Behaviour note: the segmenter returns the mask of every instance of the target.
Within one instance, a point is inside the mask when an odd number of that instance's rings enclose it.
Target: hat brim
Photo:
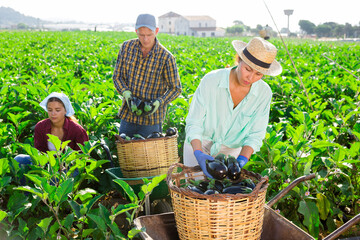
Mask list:
[[[265,75],[273,76],[277,76],[278,75],[282,72],[282,68],[281,64],[277,61],[275,60],[271,63],[269,68],[267,69],[262,68],[250,61],[243,53],[244,48],[248,45],[246,44],[248,43],[237,40],[232,41],[232,43],[235,50],[241,59],[248,65],[259,72]]]
[[[144,27],[148,28],[152,31],[155,32],[156,31],[156,27],[150,26],[151,25],[146,25],[140,24],[142,25],[137,25],[135,28],[136,30],[142,27]]]

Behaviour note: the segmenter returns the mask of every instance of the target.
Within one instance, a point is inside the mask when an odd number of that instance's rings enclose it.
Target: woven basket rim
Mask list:
[[[186,166],[181,163],[175,163],[170,166],[167,175],[166,181],[170,190],[177,192],[186,196],[199,199],[203,199],[220,201],[239,200],[245,198],[256,199],[260,193],[262,193],[267,190],[269,178],[266,176],[264,177],[257,173],[252,172],[245,169],[240,170],[245,172],[245,174],[256,178],[259,182],[251,193],[247,194],[240,194],[242,193],[234,194],[217,194],[207,195],[198,193],[186,188],[182,188],[177,186],[173,183],[173,177],[178,177],[183,176],[187,173],[198,172],[202,173],[202,175],[195,175],[198,176],[204,176],[201,169],[199,165],[192,167]],[[174,167],[178,167],[183,170],[179,173],[173,173]]]
[[[158,138],[147,138],[143,140],[142,139],[134,140],[126,140],[120,137],[121,136],[117,134],[115,135],[116,141],[115,141],[116,143],[125,144],[131,143],[148,142],[152,141],[167,140],[173,138],[177,138],[178,136],[178,134],[177,134],[170,136],[166,136]]]

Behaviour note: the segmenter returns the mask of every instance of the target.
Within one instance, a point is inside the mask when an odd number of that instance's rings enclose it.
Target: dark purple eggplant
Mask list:
[[[151,134],[146,137],[148,138],[161,138],[162,136],[163,135],[159,132],[155,132],[151,133]]]
[[[172,136],[177,134],[177,128],[175,127],[169,127],[166,131],[166,136]]]
[[[237,161],[234,157],[230,156],[227,159],[227,166],[228,170],[227,175],[229,179],[234,181],[240,179],[241,169]]]
[[[121,133],[120,136],[122,139],[127,140],[131,140],[131,138],[124,133]]]
[[[226,163],[226,155],[222,153],[219,153],[219,154],[215,156],[215,160],[216,159],[224,163]]]
[[[206,195],[219,194],[220,192],[216,190],[212,189],[209,189],[205,191],[204,194]]]
[[[143,115],[149,115],[152,111],[154,109],[153,102],[150,100],[144,100],[143,103],[144,104],[143,111]]]
[[[145,140],[145,139],[142,135],[138,134],[134,134],[132,138],[132,140]]]
[[[227,194],[225,193],[230,194],[236,194],[240,193],[243,194],[247,194],[252,192],[252,189],[248,187],[242,186],[229,186],[231,187],[224,188],[222,192],[222,193]]]
[[[209,182],[207,181],[201,181],[198,186],[198,188],[199,188],[205,192],[207,189],[208,191]]]
[[[203,191],[199,188],[193,185],[189,185],[186,187],[192,191],[202,194],[204,194],[204,191]]]
[[[250,179],[244,179],[243,182],[245,182],[246,186],[252,189],[254,189],[256,186],[252,180]]]
[[[131,112],[132,112],[137,114],[139,109],[140,110],[141,110],[142,113],[143,109],[141,109],[142,100],[141,99],[134,96],[133,97],[132,96],[130,100]]]
[[[215,179],[221,180],[225,178],[227,175],[227,167],[224,163],[220,161],[215,159],[216,160],[206,160],[206,168],[209,174]]]

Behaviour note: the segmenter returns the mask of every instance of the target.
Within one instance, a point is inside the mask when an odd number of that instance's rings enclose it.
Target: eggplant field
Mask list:
[[[123,100],[115,89],[112,77],[118,52],[123,41],[136,37],[136,33],[112,32],[0,32],[0,233],[0,239],[5,233],[11,239],[51,239],[55,238],[100,239],[110,236],[121,236],[109,239],[131,239],[137,232],[133,230],[124,234],[108,216],[116,216],[137,207],[139,202],[123,205],[122,209],[109,209],[98,203],[108,193],[101,180],[93,171],[103,163],[97,159],[107,159],[103,150],[94,146],[102,142],[109,146],[114,164],[118,164],[115,136],[118,132],[120,120],[117,116]],[[263,78],[271,87],[273,95],[267,133],[260,151],[254,154],[244,169],[270,177],[266,200],[271,199],[298,177],[314,173],[316,177],[295,187],[273,207],[279,213],[317,239],[321,239],[355,216],[360,212],[360,42],[326,42],[308,39],[272,38],[270,40],[278,49],[277,59],[284,69],[280,76]],[[78,163],[79,172],[83,172],[81,181],[65,180],[63,187],[51,190],[53,186],[44,184],[42,179],[25,174],[14,159],[17,154],[30,154],[40,164],[48,161],[53,167],[57,164],[50,155],[40,154],[34,147],[34,127],[38,121],[47,118],[47,114],[38,104],[53,91],[65,93],[73,104],[75,116],[88,133],[90,140],[81,153],[70,150],[60,158],[69,163],[78,159],[88,164]],[[163,128],[176,127],[178,131],[178,148],[181,162],[185,133],[185,120],[192,97],[202,77],[212,70],[234,66],[235,51],[230,42],[236,38],[196,38],[188,36],[172,36],[159,34],[158,39],[176,58],[182,86],[182,94],[169,105]],[[349,237],[360,233],[358,225],[346,233]],[[86,190],[83,185],[89,186],[98,179],[95,190]],[[19,185],[23,177],[27,179],[25,186]],[[239,38],[246,42],[251,38]]]

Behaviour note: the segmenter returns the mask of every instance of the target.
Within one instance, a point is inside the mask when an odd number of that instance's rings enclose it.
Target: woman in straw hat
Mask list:
[[[90,140],[84,128],[80,125],[77,122],[73,115],[75,113],[69,99],[64,93],[53,92],[43,100],[40,105],[48,114],[48,118],[41,121],[36,124],[34,132],[34,144],[36,149],[43,152],[56,150],[54,145],[49,140],[48,133],[58,137],[62,141],[66,141],[70,140],[69,147],[75,150],[80,150],[78,144],[83,144],[84,142]],[[29,155],[20,154],[14,158],[21,164],[31,164],[31,160]]]
[[[213,160],[215,156],[221,153],[234,156],[237,160],[241,168],[245,166],[253,152],[259,151],[265,136],[266,130],[268,124],[272,92],[268,84],[261,79],[265,75],[276,76],[282,72],[282,67],[275,59],[277,52],[276,47],[269,42],[261,38],[256,37],[252,39],[247,43],[235,39],[232,43],[239,57],[239,62],[235,67],[216,70],[211,72],[204,76],[194,94],[186,121],[186,135],[184,147],[184,164],[188,166],[200,165],[205,175],[212,177],[206,170],[206,160]]]

